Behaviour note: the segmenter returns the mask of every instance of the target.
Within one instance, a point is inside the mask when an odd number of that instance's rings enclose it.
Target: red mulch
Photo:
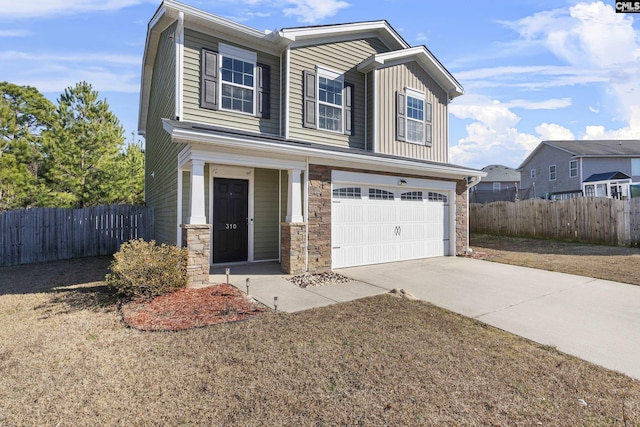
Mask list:
[[[222,284],[204,288],[194,289],[190,288],[184,289],[149,300],[136,300],[123,304],[121,308],[124,323],[128,326],[142,330],[174,331],[242,320],[267,312],[269,309],[253,300],[236,288],[227,284]]]

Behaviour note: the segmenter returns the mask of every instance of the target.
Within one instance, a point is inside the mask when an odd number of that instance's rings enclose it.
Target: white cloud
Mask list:
[[[81,13],[96,11],[100,11],[117,10],[147,2],[154,2],[149,0],[50,0],[38,1],[36,5],[34,1],[0,0],[0,18],[23,18],[48,17],[57,15]]]
[[[288,2],[289,3],[295,5],[294,7],[284,8],[283,13],[287,16],[295,16],[300,22],[309,23],[314,23],[328,17],[334,16],[339,10],[350,6],[350,4],[341,0],[293,0]]]
[[[415,40],[419,42],[424,42],[428,41],[428,36],[423,32],[419,32],[416,36]]]
[[[560,99],[551,99],[540,101],[534,101],[522,99],[508,101],[504,104],[509,108],[520,108],[530,110],[550,110],[559,109],[571,106],[572,102],[570,98],[562,98]]]
[[[574,134],[568,129],[558,124],[543,123],[534,129],[539,135],[541,140],[574,140],[575,138]]]
[[[0,30],[0,37],[4,37],[8,38],[13,37],[13,38],[20,37],[27,37],[33,35],[32,31],[16,29],[18,30]]]

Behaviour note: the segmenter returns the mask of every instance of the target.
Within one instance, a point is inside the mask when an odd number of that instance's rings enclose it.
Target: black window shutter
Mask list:
[[[316,95],[317,77],[315,72],[307,71],[303,71],[303,126],[309,128],[317,128],[316,105],[317,102]]]
[[[217,94],[218,86],[218,56],[217,52],[211,51],[206,49],[202,49],[201,56],[201,66],[200,107],[210,109],[218,109],[218,98]]]
[[[425,128],[424,132],[425,136],[425,145],[430,146],[432,145],[432,103],[425,100]]]
[[[403,90],[396,93],[396,139],[400,141],[406,141],[406,96]]]
[[[258,86],[257,99],[257,109],[256,116],[265,119],[270,119],[270,66],[262,64],[257,64],[257,82]]]
[[[354,107],[353,109],[355,86],[351,83],[344,83],[344,96],[345,100],[344,104],[345,110],[345,120],[344,133],[348,135],[354,135]]]

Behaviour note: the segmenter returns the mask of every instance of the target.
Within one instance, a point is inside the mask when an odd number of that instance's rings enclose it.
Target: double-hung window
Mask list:
[[[572,160],[570,161],[569,170],[569,175],[572,179],[573,178],[578,176],[578,161],[576,160]]]
[[[556,179],[556,165],[550,165],[549,168],[549,181],[555,181]]]
[[[414,89],[406,88],[404,91],[398,92],[397,101],[397,139],[403,141],[427,145],[431,145],[432,139],[432,103],[425,101],[425,94]]]
[[[343,98],[344,80],[342,75],[318,67],[318,128],[338,132],[343,132]]]
[[[221,96],[221,108],[225,110],[229,110],[241,112],[249,114],[254,114],[255,99],[255,88],[256,56],[255,52],[251,52],[228,45],[220,44],[221,64],[220,72]]]

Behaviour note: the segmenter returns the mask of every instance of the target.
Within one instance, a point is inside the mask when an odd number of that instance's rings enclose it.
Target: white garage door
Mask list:
[[[333,185],[332,212],[332,266],[335,268],[449,255],[449,201],[446,191],[439,190],[383,187],[385,186],[342,184]]]

